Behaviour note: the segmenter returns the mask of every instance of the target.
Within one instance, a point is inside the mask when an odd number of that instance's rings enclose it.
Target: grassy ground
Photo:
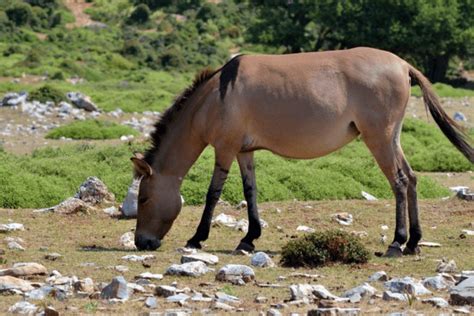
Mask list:
[[[135,252],[121,249],[117,240],[122,234],[133,229],[135,220],[115,220],[103,214],[61,216],[53,214],[33,215],[29,209],[0,210],[1,223],[11,220],[25,224],[26,230],[8,234],[24,238],[27,250],[23,252],[7,250],[5,256],[7,263],[0,266],[5,267],[17,262],[32,261],[44,264],[50,272],[55,268],[64,275],[75,275],[81,278],[90,277],[96,282],[109,282],[112,277],[121,274],[108,267],[118,265],[126,265],[130,270],[122,274],[130,282],[140,272],[163,273],[170,264],[179,262],[180,256],[174,249],[183,246],[193,233],[201,214],[202,207],[185,207],[160,249],[154,253],[157,259],[148,270],[140,264],[123,261],[121,257]],[[410,276],[420,278],[435,275],[436,261],[444,257],[455,260],[459,270],[473,270],[474,254],[471,250],[474,245],[474,238],[459,239],[460,231],[473,226],[474,209],[473,204],[452,198],[446,201],[428,200],[420,202],[421,216],[424,232],[424,240],[442,243],[442,248],[423,248],[421,257],[406,257],[398,259],[389,259],[372,257],[368,264],[360,265],[334,265],[318,269],[262,268],[255,268],[257,283],[280,283],[284,287],[275,289],[261,288],[252,283],[241,287],[214,281],[214,272],[199,278],[175,277],[167,276],[156,284],[169,284],[176,280],[179,286],[212,293],[219,289],[239,297],[243,301],[240,305],[247,312],[255,314],[261,310],[266,311],[271,303],[277,303],[289,298],[289,284],[306,283],[321,284],[337,295],[354,286],[361,284],[374,272],[384,270],[392,277]],[[386,246],[379,243],[380,226],[384,224],[389,226],[388,236],[390,240],[394,224],[394,200],[384,200],[375,202],[359,201],[339,201],[264,203],[260,205],[261,217],[269,223],[269,227],[264,229],[262,237],[256,243],[257,249],[273,254],[275,263],[279,261],[281,246],[295,235],[297,226],[303,224],[321,230],[338,227],[348,231],[367,231],[369,236],[362,240],[371,252],[385,250]],[[106,302],[72,298],[64,302],[52,300],[47,301],[62,313],[66,312],[137,313],[147,310],[140,301],[131,301],[124,304],[111,305]],[[225,227],[211,229],[210,239],[205,244],[205,251],[218,255],[220,259],[217,268],[229,263],[249,264],[250,258],[229,255],[242,237],[242,233]],[[430,314],[441,312],[417,301],[411,306],[407,303],[388,303],[377,298],[375,305],[368,305],[366,301],[354,305],[362,308],[365,312],[379,313],[416,311]],[[330,215],[342,211],[351,212],[355,218],[352,227],[343,227],[331,220]],[[293,272],[304,272],[322,275],[315,281],[289,277],[282,281],[277,281],[278,276],[288,276]],[[17,296],[1,296],[0,301],[0,313],[5,313],[9,306],[22,299]],[[244,211],[238,211],[231,207],[219,205],[215,214],[222,212],[241,218],[247,217]],[[58,252],[64,256],[61,260],[52,262],[45,260],[44,255],[49,252]],[[178,307],[159,298],[159,310]],[[256,295],[267,297],[270,301],[266,304],[253,303]],[[293,306],[284,312],[303,312],[309,308]],[[80,266],[87,261],[97,265],[93,267]],[[210,306],[202,304],[191,304],[199,309]],[[435,295],[447,298],[447,293],[441,292]],[[204,281],[213,283],[208,286],[198,285]],[[41,251],[40,247],[47,247],[48,251]],[[45,276],[33,279],[43,281]],[[377,289],[382,290],[381,284],[376,284]],[[282,213],[275,212],[278,207]]]
[[[74,139],[93,139],[97,140],[102,139],[117,139],[124,135],[130,135],[137,136],[138,132],[133,128],[126,126],[117,124],[113,122],[100,120],[87,120],[83,121],[76,121],[56,128],[50,131],[45,138],[58,139],[62,137]]]

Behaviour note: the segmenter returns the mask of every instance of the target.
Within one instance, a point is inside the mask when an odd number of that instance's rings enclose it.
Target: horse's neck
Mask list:
[[[155,158],[156,167],[162,175],[166,175],[175,176],[182,180],[204,149],[206,145],[196,135],[191,132],[191,125],[192,119],[188,118],[183,118],[169,125],[169,129]]]

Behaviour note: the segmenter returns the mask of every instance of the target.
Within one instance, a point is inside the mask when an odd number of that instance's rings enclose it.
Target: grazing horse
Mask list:
[[[286,158],[309,159],[326,155],[342,147],[360,135],[388,180],[396,199],[396,226],[393,241],[385,255],[390,257],[419,253],[418,243],[422,235],[418,215],[416,177],[405,157],[399,142],[402,122],[410,94],[411,81],[421,86],[425,104],[438,126],[455,147],[465,155],[469,161],[474,162],[474,154],[468,137],[462,130],[443,110],[427,79],[415,68],[394,54],[371,48],[355,48],[348,50],[280,55],[241,55],[232,59],[217,71],[206,70],[197,75],[193,84],[182,93],[156,124],[152,136],[152,147],[142,156],[132,157],[136,176],[142,177],[138,199],[138,215],[134,244],[141,250],[158,248],[181,210],[180,187],[185,176],[206,146],[211,145],[215,148],[215,164],[203,214],[196,232],[187,243],[188,247],[201,248],[200,243],[208,238],[212,215],[232,163],[236,157],[240,168],[244,194],[248,207],[249,230],[236,249],[254,251],[253,241],[262,234],[256,200],[257,196],[253,151],[263,148]],[[409,239],[403,252],[401,247],[408,239],[406,220],[407,210],[409,221]]]

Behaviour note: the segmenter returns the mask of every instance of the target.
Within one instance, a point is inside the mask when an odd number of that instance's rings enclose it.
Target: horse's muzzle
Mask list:
[[[154,250],[158,249],[161,245],[161,241],[157,238],[153,237],[148,237],[141,235],[136,235],[135,238],[135,244],[139,251],[140,250]]]

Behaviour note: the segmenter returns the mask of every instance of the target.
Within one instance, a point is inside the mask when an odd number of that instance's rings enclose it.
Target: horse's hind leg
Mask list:
[[[240,168],[243,185],[244,195],[247,202],[247,206],[249,223],[248,233],[246,235],[241,241],[237,248],[239,250],[253,251],[256,248],[253,244],[253,240],[259,238],[261,234],[261,228],[257,206],[257,194],[255,172],[254,165],[253,152],[248,152],[246,153],[239,153],[237,156],[238,163]]]
[[[403,164],[398,153],[398,134],[391,137],[383,137],[388,134],[384,131],[377,132],[373,131],[368,138],[364,133],[362,138],[374,156],[378,164],[388,180],[394,193],[396,201],[396,224],[394,238],[385,255],[388,257],[397,257],[402,256],[401,246],[407,241],[406,218],[407,194],[409,179],[405,173]]]
[[[220,154],[216,153],[216,160],[213,174],[206,198],[206,202],[202,217],[196,232],[194,236],[187,242],[186,247],[201,249],[201,243],[199,242],[207,240],[210,230],[213,212],[221,194],[225,182],[231,165],[234,158],[234,156],[227,154]]]
[[[406,247],[403,252],[404,255],[420,254],[420,250],[418,246],[418,243],[422,236],[422,232],[419,220],[418,212],[417,193],[416,189],[417,179],[415,174],[411,168],[405,157],[401,148],[399,149],[400,160],[402,161],[404,171],[407,176],[409,181],[408,186],[407,194],[408,200],[408,210],[410,226],[409,231],[410,235]]]

